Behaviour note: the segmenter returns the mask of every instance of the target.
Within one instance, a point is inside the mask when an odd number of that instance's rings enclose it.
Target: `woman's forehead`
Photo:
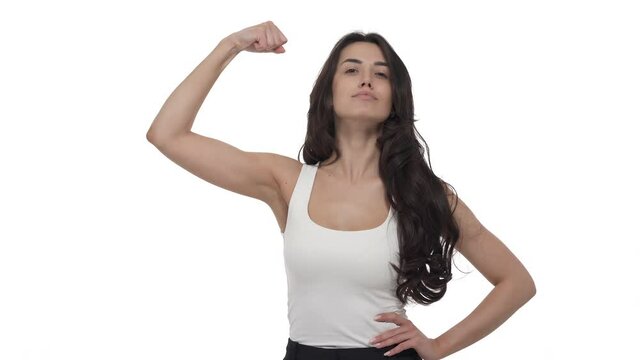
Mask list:
[[[370,63],[378,63],[375,65],[382,65],[386,64],[382,51],[376,44],[365,42],[358,42],[347,45],[341,52],[339,58],[339,64],[343,64],[344,62],[359,63],[367,62]]]

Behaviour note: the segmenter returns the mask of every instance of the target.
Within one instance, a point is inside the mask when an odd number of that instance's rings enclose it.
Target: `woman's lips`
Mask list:
[[[373,96],[365,94],[359,94],[361,95],[357,95],[354,97],[364,100],[375,100],[375,98]]]

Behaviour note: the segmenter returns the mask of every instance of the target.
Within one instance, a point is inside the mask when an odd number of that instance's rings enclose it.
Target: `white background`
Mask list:
[[[33,2],[1,6],[0,127],[0,359],[283,359],[288,334],[286,284],[280,230],[270,208],[260,201],[218,188],[192,175],[163,156],[144,136],[166,98],[225,35],[271,19],[288,38],[285,54],[240,53],[221,75],[198,113],[193,130],[248,151],[272,152],[296,158],[305,136],[309,94],[319,70],[337,39],[354,29],[382,33],[405,62],[413,82],[417,127],[430,147],[433,171],[452,185],[478,218],[520,258],[536,281],[537,295],[491,335],[450,357],[454,359],[519,359],[638,358],[636,327],[639,320],[636,259],[640,249],[637,225],[639,192],[637,124],[640,119],[640,11],[634,1],[531,1],[465,1],[396,3],[390,1],[290,3],[275,1],[90,2],[73,1]],[[435,337],[460,321],[488,294],[491,285],[458,254],[456,264],[469,275],[457,271],[444,300],[431,306],[408,307],[408,316],[425,334]]]

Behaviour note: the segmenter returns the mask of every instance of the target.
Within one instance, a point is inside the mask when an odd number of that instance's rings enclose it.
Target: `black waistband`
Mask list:
[[[353,358],[374,359],[391,359],[422,360],[414,349],[407,349],[391,357],[386,357],[382,354],[398,346],[396,344],[381,348],[370,347],[360,348],[323,348],[301,344],[288,338],[285,360],[335,360],[340,360],[349,359],[353,354]]]

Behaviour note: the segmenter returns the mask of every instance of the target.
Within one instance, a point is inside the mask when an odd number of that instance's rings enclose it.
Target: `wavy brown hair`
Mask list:
[[[451,264],[455,245],[459,238],[459,228],[453,216],[458,196],[448,189],[453,187],[435,175],[431,168],[428,146],[415,127],[414,110],[410,76],[403,62],[385,39],[377,33],[352,32],[342,37],[335,45],[320,72],[311,92],[306,138],[301,150],[306,164],[316,164],[329,158],[335,151],[337,160],[341,153],[336,145],[335,126],[335,114],[332,104],[332,81],[336,71],[341,50],[353,42],[369,42],[378,45],[389,65],[392,94],[392,109],[388,117],[380,126],[376,145],[380,151],[379,170],[385,188],[387,199],[396,212],[398,225],[399,265],[391,264],[397,274],[396,297],[405,305],[410,297],[417,303],[425,305],[438,301],[445,295],[448,281],[452,279]],[[447,196],[455,200],[455,205],[451,206]],[[425,148],[427,153],[426,161],[424,156]],[[424,148],[418,140],[424,142]]]

